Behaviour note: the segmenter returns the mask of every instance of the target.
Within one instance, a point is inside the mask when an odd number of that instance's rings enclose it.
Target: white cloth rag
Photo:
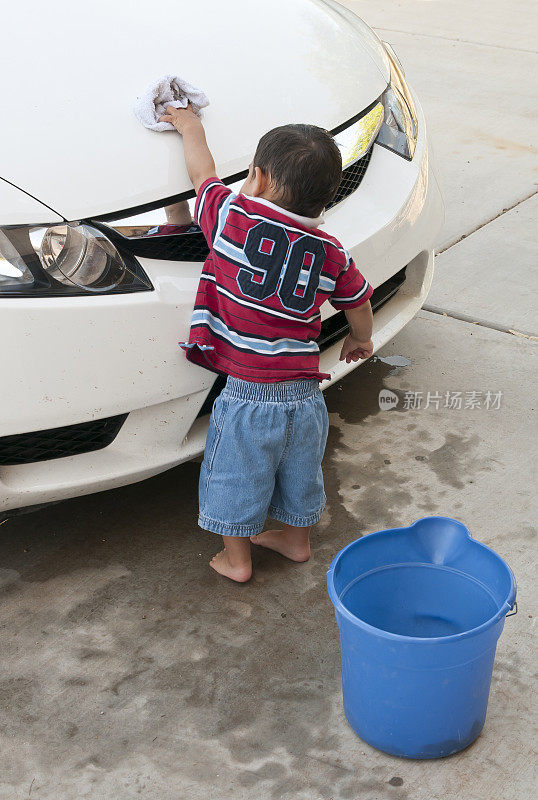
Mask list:
[[[186,108],[189,101],[195,113],[200,117],[200,110],[209,105],[209,101],[204,92],[174,74],[165,76],[151,84],[142,95],[138,97],[134,105],[134,113],[142,124],[147,128],[156,131],[174,130],[174,126],[167,122],[158,122],[158,118],[166,113],[166,107],[170,105],[176,108]]]

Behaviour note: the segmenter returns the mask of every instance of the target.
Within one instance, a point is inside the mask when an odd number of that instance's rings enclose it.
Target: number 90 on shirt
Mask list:
[[[237,283],[243,295],[259,301],[264,301],[276,293],[284,308],[298,312],[306,312],[313,306],[320,279],[321,272],[326,256],[325,249],[320,239],[306,234],[291,242],[284,229],[264,220],[249,230],[244,247],[244,253],[251,267],[241,267],[237,276]]]

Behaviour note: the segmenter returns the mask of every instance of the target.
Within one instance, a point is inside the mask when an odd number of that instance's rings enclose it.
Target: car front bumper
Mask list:
[[[2,359],[3,396],[0,437],[58,428],[122,414],[129,414],[113,442],[102,449],[50,460],[0,466],[0,512],[103,490],[142,480],[200,454],[204,447],[208,416],[197,416],[214,382],[215,375],[188,362],[176,342],[186,338],[202,264],[139,259],[154,285],[154,292],[98,297],[27,299],[0,299],[0,335],[4,344]],[[433,276],[433,246],[443,220],[443,205],[437,181],[430,162],[423,117],[419,107],[419,137],[414,159],[410,162],[376,144],[365,176],[357,191],[326,214],[326,228],[347,246],[360,269],[376,288],[406,266],[406,279],[396,294],[375,313],[373,339],[376,351],[410,320],[425,301]],[[321,353],[321,370],[332,376],[323,389],[358,365],[339,362],[340,342],[336,342]],[[335,312],[326,302],[321,314],[325,318]]]

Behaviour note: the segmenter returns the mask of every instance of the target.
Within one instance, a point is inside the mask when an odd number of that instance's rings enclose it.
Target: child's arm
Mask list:
[[[345,311],[346,318],[350,327],[350,332],[344,341],[339,360],[344,360],[348,363],[362,359],[367,359],[372,355],[373,349],[373,344],[371,340],[373,324],[373,317],[370,300],[357,307]]]
[[[170,122],[183,137],[184,155],[188,173],[197,195],[201,185],[207,178],[216,177],[216,169],[214,161],[206,141],[205,133],[202,122],[194,113],[190,105],[184,109],[177,109],[172,106],[166,108],[166,114],[160,117],[158,121]]]

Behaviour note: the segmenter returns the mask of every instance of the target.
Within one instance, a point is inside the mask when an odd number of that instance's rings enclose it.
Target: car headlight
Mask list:
[[[84,222],[54,224],[50,226],[11,226],[0,228],[0,295],[31,296],[85,295],[90,294],[119,293],[148,290],[153,288],[149,279],[136,260],[128,253],[121,253],[107,236],[98,228]]]
[[[385,45],[391,68],[391,82],[381,98],[384,109],[384,119],[377,136],[376,142],[409,160],[413,158],[415,150],[418,132],[416,108],[411,94],[407,86],[402,68],[390,45]]]
[[[378,102],[365,114],[358,120],[344,129],[334,134],[334,139],[341,152],[342,158],[342,168],[345,169],[350,166],[365,155],[380,129],[383,122],[384,114],[384,108],[381,102]]]

